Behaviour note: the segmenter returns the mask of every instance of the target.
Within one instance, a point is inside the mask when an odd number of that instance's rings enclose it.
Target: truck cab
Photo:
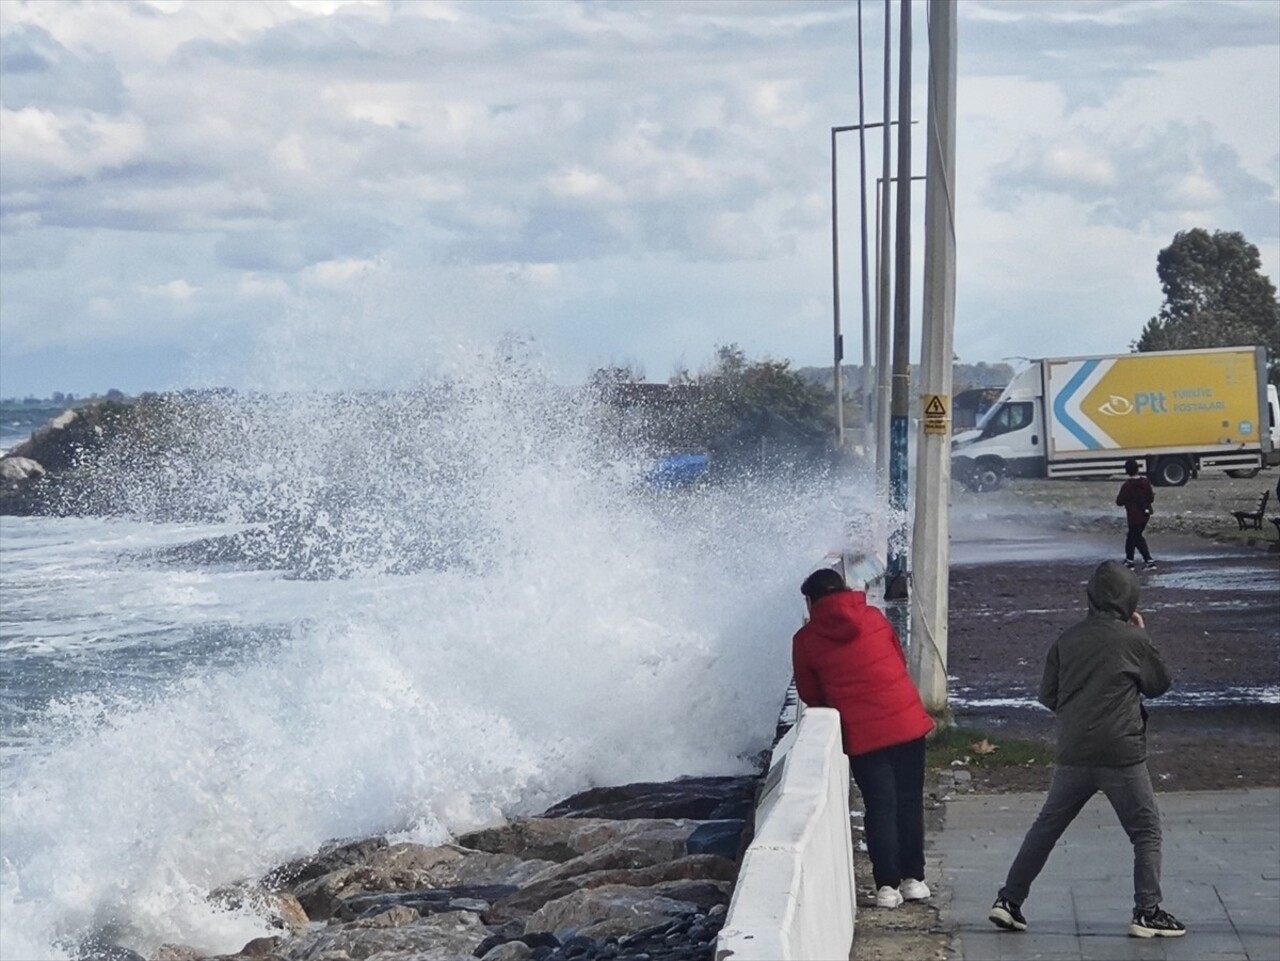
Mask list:
[[[952,439],[952,470],[955,478],[975,490],[994,490],[1002,484],[1005,477],[1045,477],[1045,456],[1041,372],[1040,364],[1033,364],[1015,375],[997,401],[981,418],[974,429],[959,433]]]

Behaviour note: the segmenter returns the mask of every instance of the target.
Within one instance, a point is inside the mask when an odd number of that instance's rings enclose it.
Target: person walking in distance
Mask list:
[[[1130,458],[1125,462],[1125,470],[1128,478],[1122,485],[1116,497],[1116,505],[1125,508],[1128,527],[1128,531],[1125,544],[1126,566],[1132,569],[1135,565],[1135,550],[1141,553],[1144,563],[1144,569],[1154,569],[1156,564],[1152,557],[1145,539],[1144,531],[1152,512],[1154,490],[1148,478],[1139,475],[1139,466],[1136,459]]]
[[[908,674],[903,650],[891,625],[880,610],[867,604],[865,592],[849,590],[839,572],[825,567],[812,573],[800,586],[810,615],[807,624],[793,637],[793,668],[798,696],[809,706],[835,708],[840,716],[844,751],[850,758],[850,770],[864,799],[866,842],[877,890],[875,898],[878,907],[896,908],[905,901],[924,900],[932,895],[924,880],[924,819],[923,806],[925,739],[934,726]]]
[[[1060,635],[1047,654],[1038,699],[1056,715],[1057,741],[1054,772],[1044,805],[1027,833],[988,916],[995,925],[1005,930],[1024,931],[1028,926],[1020,908],[1059,838],[1093,795],[1101,790],[1115,811],[1133,846],[1134,905],[1129,935],[1144,938],[1183,936],[1187,928],[1161,907],[1161,819],[1146,762],[1147,713],[1142,698],[1159,696],[1169,689],[1172,680],[1137,611],[1139,586],[1136,574],[1115,560],[1099,564],[1087,584],[1089,614]]]

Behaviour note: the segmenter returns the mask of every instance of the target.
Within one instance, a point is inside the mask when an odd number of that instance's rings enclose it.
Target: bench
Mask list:
[[[1250,528],[1260,530],[1266,507],[1270,494],[1269,490],[1263,492],[1254,510],[1241,510],[1231,511],[1232,516],[1238,521],[1240,531]]]

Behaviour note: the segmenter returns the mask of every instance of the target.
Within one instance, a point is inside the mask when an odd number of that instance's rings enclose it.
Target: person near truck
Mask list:
[[[1156,563],[1152,557],[1145,538],[1144,532],[1152,512],[1154,500],[1154,490],[1148,478],[1140,475],[1138,461],[1130,457],[1125,463],[1125,470],[1128,478],[1122,485],[1116,497],[1116,505],[1125,508],[1128,530],[1125,545],[1125,566],[1131,569],[1135,567],[1135,551],[1140,552],[1144,562],[1144,569],[1155,569]]]
[[[882,611],[867,604],[865,592],[849,590],[839,572],[826,567],[812,573],[800,586],[809,612],[808,622],[793,637],[793,670],[798,696],[809,706],[834,708],[839,712],[845,753],[849,756],[851,773],[863,797],[866,844],[876,888],[875,905],[890,909],[932,896],[924,878],[924,804],[925,739],[934,726],[909,675],[900,641]]]
[[[1056,715],[1057,741],[1054,772],[1045,803],[1025,837],[987,918],[1004,930],[1025,931],[1029,925],[1020,909],[1059,838],[1095,793],[1102,791],[1115,811],[1134,848],[1134,905],[1129,934],[1135,938],[1176,937],[1186,934],[1186,926],[1161,908],[1161,821],[1146,761],[1147,714],[1142,698],[1159,696],[1169,689],[1172,679],[1147,631],[1137,607],[1139,592],[1138,576],[1115,560],[1099,564],[1087,584],[1088,615],[1060,635],[1047,654],[1038,699]]]

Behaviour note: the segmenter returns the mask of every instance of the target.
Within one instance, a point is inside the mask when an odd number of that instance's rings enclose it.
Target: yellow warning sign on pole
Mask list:
[[[950,426],[947,395],[925,394],[923,398],[923,428],[925,434],[949,434]]]

